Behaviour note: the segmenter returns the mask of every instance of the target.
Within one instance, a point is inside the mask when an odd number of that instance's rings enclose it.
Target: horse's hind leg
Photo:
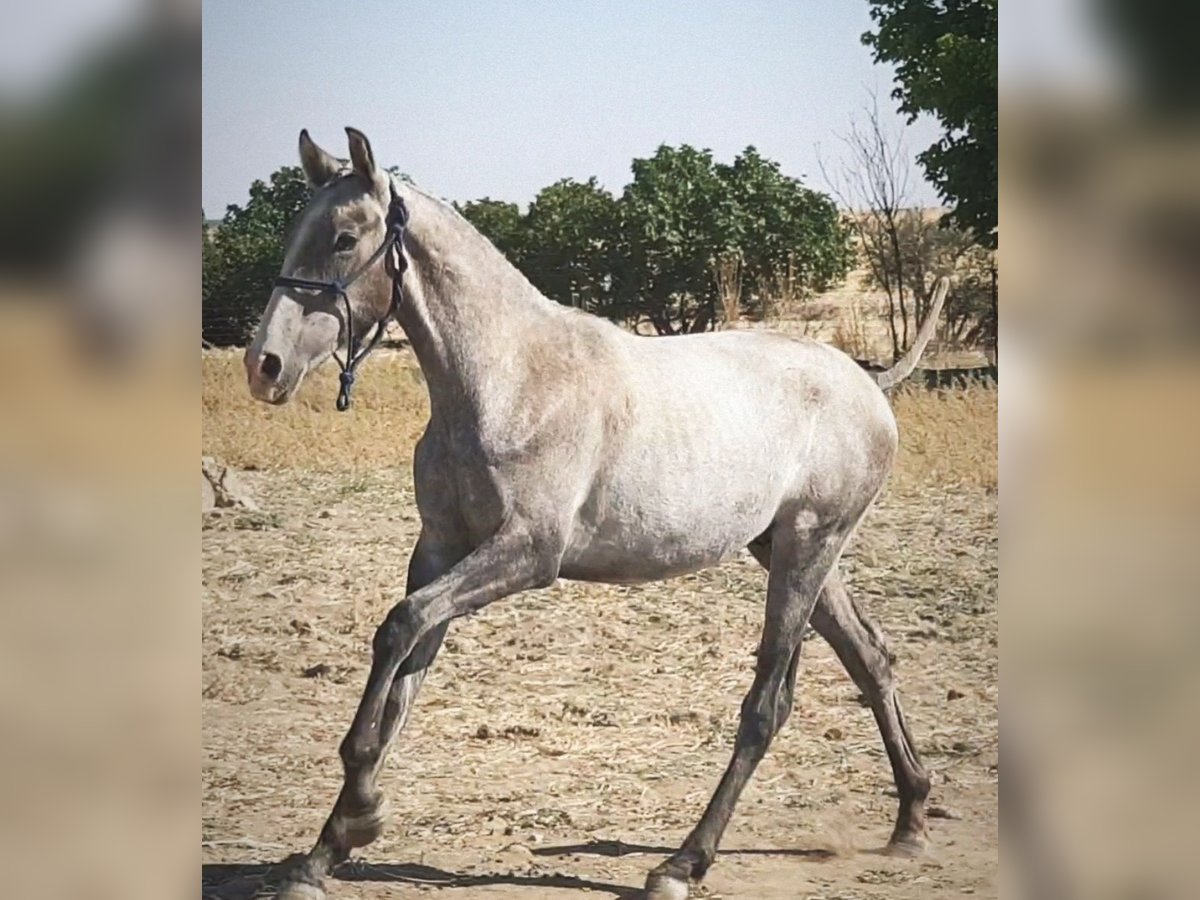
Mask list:
[[[713,862],[718,844],[740,795],[771,742],[790,714],[801,639],[827,573],[831,571],[850,533],[851,525],[839,521],[823,525],[776,527],[773,537],[764,630],[758,651],[755,678],[743,702],[733,756],[703,816],[678,851],[651,872],[646,883],[648,900],[681,900],[688,896],[688,882],[700,880]]]
[[[930,789],[930,782],[905,721],[891,666],[892,659],[880,630],[853,602],[839,573],[835,569],[828,577],[811,618],[814,629],[829,643],[868,702],[876,719],[892,769],[899,798],[899,812],[889,845],[896,852],[908,855],[919,853],[925,846],[925,802]],[[765,568],[770,568],[770,538],[765,536],[750,544],[750,551]]]
[[[812,618],[813,627],[831,646],[870,705],[879,728],[892,769],[899,797],[899,814],[888,846],[898,853],[912,855],[923,850],[926,841],[925,822],[925,804],[930,788],[930,782],[905,721],[891,667],[891,658],[879,628],[858,609],[849,595],[839,575],[835,571],[827,580]]]

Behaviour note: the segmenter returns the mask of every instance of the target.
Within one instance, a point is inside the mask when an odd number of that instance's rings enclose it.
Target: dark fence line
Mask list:
[[[923,378],[924,386],[929,389],[948,388],[963,388],[982,385],[998,385],[998,368],[995,364],[964,368],[917,368],[912,376],[919,384]]]
[[[981,365],[983,366],[944,368],[917,367],[906,382],[923,386],[928,389],[951,388],[965,388],[973,386],[998,385],[998,365]],[[873,374],[882,373],[890,367],[871,361],[856,359],[860,367]]]

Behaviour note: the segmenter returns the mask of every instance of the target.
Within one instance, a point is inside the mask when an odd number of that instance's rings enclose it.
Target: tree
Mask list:
[[[998,275],[994,251],[973,242],[969,233],[954,230],[962,250],[956,258],[955,273],[950,294],[947,299],[944,333],[949,344],[970,347],[996,348],[997,324],[995,299]]]
[[[806,188],[798,179],[782,174],[779,164],[762,156],[754,146],[747,147],[729,166],[718,165],[718,173],[729,195],[721,208],[724,218],[723,260],[735,253],[742,266],[742,294],[760,316],[765,317],[770,301],[779,294],[781,284],[789,285],[792,292],[805,293],[823,290],[843,279],[852,265],[854,257],[850,231],[841,220],[834,202],[827,196]]]
[[[308,185],[299,167],[288,166],[277,170],[267,181],[257,180],[250,187],[250,197],[245,206],[230,205],[219,227],[203,240],[202,275],[202,338],[215,346],[241,345],[248,339],[267,301],[272,281],[282,265],[287,227],[306,205],[309,194]]]
[[[701,331],[717,324],[716,298],[730,299],[728,274],[747,287],[733,296],[725,318],[732,319],[744,309],[761,314],[781,272],[801,291],[818,290],[845,276],[851,261],[849,236],[831,199],[808,189],[750,146],[729,165],[716,164],[708,150],[661,146],[652,157],[633,161],[634,178],[618,199],[591,178],[584,182],[565,178],[541,190],[524,214],[516,204],[485,198],[455,207],[548,297],[622,322],[648,319],[661,334]],[[269,295],[269,285],[282,264],[286,227],[302,210],[310,193],[299,169],[289,166],[252,185],[246,206],[230,206],[219,226],[207,230],[204,245],[203,318],[204,340],[217,346],[244,343]]]
[[[977,341],[995,329],[968,327],[967,319],[982,325],[973,292],[969,304],[965,304],[966,286],[960,279],[959,266],[974,248],[979,251],[970,259],[975,262],[991,257],[991,252],[975,244],[972,234],[913,205],[909,191],[911,172],[901,136],[886,131],[873,96],[862,121],[852,120],[848,133],[840,138],[847,152],[835,169],[818,159],[823,175],[846,210],[847,219],[858,237],[860,254],[867,269],[867,281],[884,292],[888,309],[887,319],[894,362],[908,349],[917,324],[927,316],[935,283],[943,275],[955,276],[953,289],[947,301],[948,315],[959,314],[960,336],[966,331]]]
[[[911,208],[909,192],[910,173],[902,141],[887,132],[881,122],[874,96],[865,110],[865,123],[851,119],[850,132],[839,137],[848,152],[836,170],[830,171],[823,159],[819,159],[820,170],[846,210],[848,219],[858,238],[860,250],[872,282],[884,291],[888,306],[888,323],[894,361],[898,360],[909,345],[910,317],[906,289],[920,288],[912,267],[913,257],[923,258],[922,242],[926,233],[923,211]]]
[[[951,204],[950,220],[973,233],[985,247],[997,247],[997,0],[868,0],[877,31],[863,34],[862,42],[873,49],[876,62],[895,64],[898,84],[892,94],[911,123],[921,112],[935,115],[945,130],[944,136],[917,156],[927,176],[945,202]]]
[[[540,191],[523,216],[516,205],[487,198],[458,206],[459,211],[503,252],[539,290],[555,300],[624,322],[649,321],[660,335],[703,331],[718,324],[717,299],[728,322],[745,312],[762,316],[783,282],[797,294],[822,289],[844,278],[854,259],[850,235],[830,197],[810,190],[750,146],[729,165],[716,163],[709,150],[662,145],[651,157],[633,160],[633,179],[618,199],[590,178],[585,183],[565,178]]]
[[[713,261],[730,245],[718,224],[730,217],[729,199],[710,152],[683,145],[678,148],[662,145],[651,158],[633,160],[633,181],[626,188],[621,201],[624,244],[628,259],[627,277],[618,281],[617,290],[626,302],[648,318],[660,335],[704,331],[716,323],[716,287],[711,268]]]
[[[685,145],[677,148],[662,145],[652,158],[633,161],[634,178],[621,199],[629,276],[618,281],[660,334],[700,331],[716,324],[716,300],[721,299],[727,321],[743,308],[761,316],[781,277],[786,276],[799,291],[821,290],[845,277],[853,258],[849,236],[832,201],[781,172],[778,164],[761,156],[751,145],[729,165],[715,163],[710,152]]]
[[[621,226],[617,200],[592,177],[586,182],[563,179],[541,190],[530,206],[525,218],[526,253],[524,259],[524,272],[539,290],[561,303],[601,314],[614,313],[612,286],[614,272],[620,265]]]

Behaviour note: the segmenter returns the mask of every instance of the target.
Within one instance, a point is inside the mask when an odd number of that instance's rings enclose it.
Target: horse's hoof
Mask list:
[[[386,799],[381,799],[373,809],[355,816],[344,817],[341,822],[342,833],[345,838],[346,846],[350,848],[359,848],[364,847],[376,840],[382,833],[390,814],[390,805]]]
[[[310,883],[302,882],[290,882],[283,885],[275,896],[275,900],[326,900],[326,895],[323,889]]]
[[[689,887],[686,881],[665,874],[651,873],[646,880],[645,900],[687,900],[689,893]]]
[[[910,832],[899,834],[894,834],[885,849],[886,855],[902,858],[918,858],[924,855],[927,844],[925,836],[919,832]]]

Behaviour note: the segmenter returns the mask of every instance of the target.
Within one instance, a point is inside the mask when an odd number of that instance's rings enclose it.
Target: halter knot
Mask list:
[[[340,385],[337,397],[336,404],[338,411],[343,412],[349,407],[351,390],[355,380],[355,375],[353,370],[348,368],[341,371],[339,375],[339,381]]]

